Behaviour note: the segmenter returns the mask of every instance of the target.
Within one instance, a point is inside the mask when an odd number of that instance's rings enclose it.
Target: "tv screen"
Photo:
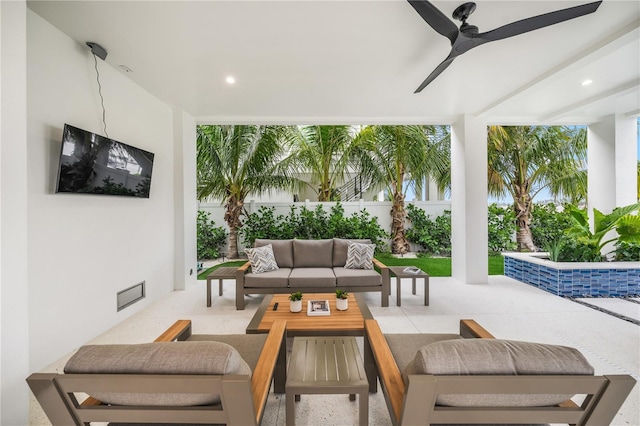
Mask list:
[[[56,192],[116,195],[149,198],[152,171],[154,157],[153,153],[65,124],[63,133],[61,154],[60,158]]]

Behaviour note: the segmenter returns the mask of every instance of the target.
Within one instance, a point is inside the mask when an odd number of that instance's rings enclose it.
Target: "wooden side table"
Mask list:
[[[207,307],[211,307],[211,281],[214,279],[218,279],[219,283],[219,296],[223,296],[223,279],[236,279],[236,275],[237,267],[221,267],[216,269],[207,275]]]
[[[295,337],[293,343],[289,371],[286,383],[286,422],[287,426],[295,425],[295,400],[299,400],[299,394],[350,394],[350,400],[355,400],[355,394],[359,394],[359,426],[368,426],[368,398],[369,386],[357,345],[356,339],[352,337]]]
[[[424,305],[427,306],[429,305],[429,275],[423,271],[416,274],[412,273],[404,272],[405,266],[398,266],[394,267],[389,267],[391,274],[396,277],[396,290],[397,306],[401,306],[401,278],[412,278],[412,294],[415,295],[416,293],[416,278],[423,278],[424,282]]]

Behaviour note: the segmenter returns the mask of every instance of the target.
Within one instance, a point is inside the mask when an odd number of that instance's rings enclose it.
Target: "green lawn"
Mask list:
[[[380,257],[379,260],[388,266],[414,266],[418,267],[433,277],[446,277],[451,276],[451,258],[433,258],[429,257],[415,258],[406,258]],[[489,275],[504,275],[503,257],[499,255],[495,256],[489,256],[488,261]],[[198,279],[205,280],[207,275],[216,268],[223,266],[242,266],[247,260],[241,260],[239,261],[230,261],[207,269],[198,274]]]
[[[221,264],[205,269],[202,270],[198,275],[198,280],[206,280],[207,275],[211,272],[220,267],[225,267],[240,266],[247,262],[246,258],[245,260],[231,261],[225,262]]]
[[[432,257],[410,258],[380,257],[379,260],[388,266],[414,266],[418,267],[433,277],[446,277],[451,276],[451,258],[436,258]],[[489,256],[488,263],[489,275],[504,275],[503,257],[499,255],[497,256]]]

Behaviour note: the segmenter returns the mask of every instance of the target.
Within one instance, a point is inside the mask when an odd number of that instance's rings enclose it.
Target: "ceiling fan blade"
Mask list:
[[[456,57],[450,55],[449,57],[439,64],[415,91],[414,93],[419,93],[448,67],[453,61]]]
[[[514,22],[484,33],[479,34],[478,37],[486,41],[486,42],[500,40],[556,24],[595,12],[602,2],[602,0],[586,4],[556,11]]]
[[[427,0],[407,0],[418,13],[435,31],[449,39],[453,45],[458,35],[458,27],[442,12]]]

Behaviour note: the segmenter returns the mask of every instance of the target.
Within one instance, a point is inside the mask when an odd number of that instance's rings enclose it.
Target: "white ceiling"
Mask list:
[[[489,121],[504,124],[529,123],[590,123],[612,113],[640,115],[640,2],[635,0],[605,0],[596,13],[509,39],[486,44],[459,57],[444,73],[417,95],[412,92],[449,53],[449,40],[433,31],[405,0],[305,1],[229,1],[30,1],[27,6],[84,46],[85,41],[96,41],[108,51],[106,62],[117,68],[122,63],[134,71],[126,76],[167,103],[184,109],[200,122],[243,122],[356,124],[379,123],[450,123],[462,114],[480,114]],[[480,1],[469,22],[486,31],[520,19],[584,3],[590,1]],[[448,16],[464,0],[432,2]],[[228,74],[238,79],[233,87],[224,82]],[[583,88],[579,83],[588,78],[594,83]]]

